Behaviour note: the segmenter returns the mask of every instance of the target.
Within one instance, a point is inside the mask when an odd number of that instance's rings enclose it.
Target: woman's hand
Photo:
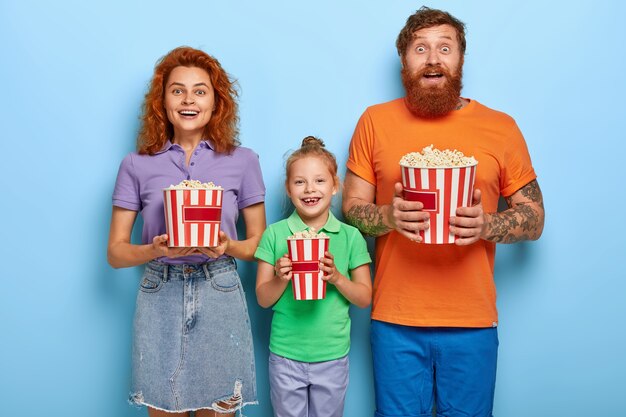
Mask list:
[[[250,261],[254,261],[254,253],[258,245],[262,235],[266,228],[264,203],[259,203],[243,208],[240,212],[244,219],[246,234],[245,240],[237,240],[237,235],[228,241],[228,245],[225,250],[227,255],[231,256],[237,259]]]
[[[196,253],[200,253],[205,255],[211,258],[218,258],[226,253],[229,247],[231,240],[223,231],[219,231],[219,242],[217,246],[213,247],[198,247],[194,248]]]
[[[286,253],[285,255],[277,260],[275,266],[274,265],[275,274],[280,280],[287,281],[291,280],[292,276],[292,262]]]
[[[165,256],[163,257],[176,258],[191,255],[196,252],[196,248],[184,247],[168,247],[167,243],[168,239],[168,234],[162,234],[164,235],[154,236],[152,246],[154,250],[158,255],[158,257]]]
[[[144,264],[156,258],[163,256],[173,258],[190,255],[195,253],[195,248],[171,248],[167,246],[168,237],[166,234],[160,235],[154,237],[152,243],[138,245],[129,243],[132,230],[137,214],[137,212],[119,207],[113,206],[107,255],[109,263],[113,268],[129,267]]]

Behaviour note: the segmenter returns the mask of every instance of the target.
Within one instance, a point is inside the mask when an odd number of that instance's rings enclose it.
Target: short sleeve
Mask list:
[[[350,245],[351,249],[348,270],[352,270],[362,265],[371,263],[372,261],[369,253],[367,249],[366,241],[361,234],[355,228],[352,235],[351,240],[352,241]]]
[[[527,145],[521,132],[515,121],[511,119],[512,126],[510,128],[510,134],[504,156],[505,160],[502,166],[501,185],[500,183],[501,193],[504,197],[508,197],[533,180],[537,177],[533,167]]]
[[[355,128],[349,148],[349,154],[347,162],[347,168],[358,176],[371,184],[376,184],[376,177],[374,169],[373,156],[374,130],[370,114],[366,110],[360,118]]]
[[[258,155],[250,149],[245,148],[241,148],[242,151],[246,151],[242,163],[243,171],[241,185],[238,195],[238,209],[242,209],[257,203],[263,202],[265,197],[265,187]]]
[[[275,256],[275,247],[276,237],[273,231],[272,227],[265,229],[258,246],[254,254],[254,257],[260,260],[268,263],[274,266],[276,261]]]
[[[141,211],[142,207],[139,190],[139,182],[134,168],[132,155],[132,153],[126,156],[122,161],[119,168],[113,194],[113,205],[123,208],[135,211]]]

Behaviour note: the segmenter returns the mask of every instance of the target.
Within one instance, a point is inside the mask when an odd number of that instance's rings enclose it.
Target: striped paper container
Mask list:
[[[325,298],[326,290],[326,281],[322,280],[323,273],[320,269],[319,265],[319,261],[323,256],[325,251],[329,250],[329,237],[324,238],[297,238],[287,239],[288,251],[289,256],[292,262],[292,285],[294,298],[297,300],[319,300]]]
[[[163,190],[166,225],[168,237],[168,247],[214,247],[218,245],[219,237],[223,189],[176,189],[168,188]]]
[[[451,216],[456,216],[456,208],[471,206],[477,165],[475,164],[470,166],[446,168],[416,168],[401,165],[402,177],[402,183],[404,187],[404,200],[417,201],[424,203],[423,210],[431,213],[429,228],[419,233],[424,243],[433,244],[449,244],[455,242],[456,236],[449,232],[449,220]]]

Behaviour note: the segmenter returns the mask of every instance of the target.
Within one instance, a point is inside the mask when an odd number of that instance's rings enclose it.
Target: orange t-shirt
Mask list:
[[[500,194],[506,198],[536,178],[524,138],[514,120],[508,115],[488,108],[473,100],[465,107],[442,118],[431,120],[420,119],[413,116],[405,106],[403,98],[369,107],[360,118],[352,138],[347,166],[350,171],[376,187],[375,203],[382,205],[389,204],[393,197],[395,182],[401,182],[400,158],[408,152],[417,152],[432,144],[439,149],[456,149],[468,156],[474,156],[478,162],[475,187],[482,191],[482,204],[485,212],[496,212]],[[376,259],[372,319],[411,326],[472,327],[497,327],[496,292],[493,277],[495,250],[495,244],[482,240],[468,246],[425,244],[415,243],[393,231],[376,239]]]

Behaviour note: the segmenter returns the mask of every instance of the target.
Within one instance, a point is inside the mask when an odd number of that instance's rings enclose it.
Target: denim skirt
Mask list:
[[[235,411],[248,404],[256,404],[255,369],[250,322],[243,290],[237,271],[234,259],[229,257],[203,264],[170,265],[153,261],[147,264],[138,293],[134,323],[132,384],[130,398],[132,404],[149,406],[157,409],[174,412],[208,409],[220,411]]]

